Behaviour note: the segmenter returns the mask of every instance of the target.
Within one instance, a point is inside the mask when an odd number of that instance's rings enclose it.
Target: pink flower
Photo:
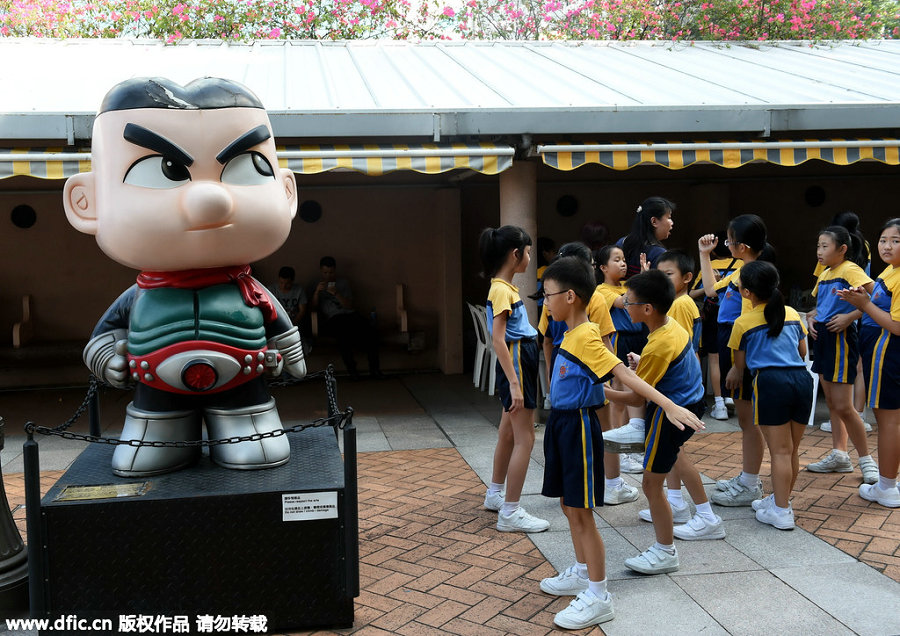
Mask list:
[[[451,18],[455,16],[455,12],[453,8],[449,6],[445,6],[442,11],[442,14],[447,17]]]
[[[268,37],[271,39],[276,39],[280,37],[281,33],[281,29],[277,27],[268,32]]]

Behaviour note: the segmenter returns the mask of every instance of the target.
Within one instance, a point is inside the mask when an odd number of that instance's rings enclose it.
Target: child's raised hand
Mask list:
[[[631,370],[636,370],[640,360],[641,355],[631,352],[627,354],[628,365]]]
[[[709,255],[718,244],[718,239],[715,234],[707,234],[700,237],[698,241],[698,247],[701,255]]]
[[[702,430],[706,428],[703,422],[690,411],[682,407],[673,404],[671,407],[665,410],[666,416],[673,425],[680,430],[684,430],[688,427],[694,430]]]
[[[640,255],[640,267],[642,272],[649,271],[650,265],[647,259],[646,254],[642,252]]]
[[[851,304],[858,309],[862,309],[867,305],[870,300],[870,296],[863,286],[837,290],[837,295],[843,300]]]

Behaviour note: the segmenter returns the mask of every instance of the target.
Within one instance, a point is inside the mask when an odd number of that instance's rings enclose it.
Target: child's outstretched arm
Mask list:
[[[890,313],[886,312],[875,305],[871,300],[870,295],[870,291],[863,286],[846,289],[837,290],[838,297],[848,302],[858,309],[866,313],[880,326],[893,335],[900,336],[900,322],[893,320]]]
[[[675,403],[639,377],[630,369],[623,364],[619,364],[613,369],[612,373],[620,382],[639,396],[660,406],[665,411],[666,417],[680,430],[684,430],[686,426],[698,431],[705,428],[703,422],[688,410],[675,404]]]

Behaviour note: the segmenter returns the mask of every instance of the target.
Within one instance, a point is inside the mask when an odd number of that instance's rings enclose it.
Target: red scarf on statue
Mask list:
[[[183,289],[199,289],[218,284],[235,283],[238,287],[244,300],[248,306],[257,307],[262,311],[266,322],[273,322],[277,317],[277,311],[265,288],[251,276],[251,269],[249,265],[216,268],[185,270],[169,272],[160,272],[142,271],[137,278],[137,285],[143,289],[153,289],[169,287]]]

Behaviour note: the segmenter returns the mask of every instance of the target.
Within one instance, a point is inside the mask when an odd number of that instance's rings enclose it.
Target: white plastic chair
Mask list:
[[[471,316],[476,336],[476,344],[473,374],[473,385],[481,389],[484,365],[488,356],[487,351],[487,345],[485,329],[477,307],[467,302],[467,306]]]
[[[475,307],[478,311],[478,316],[485,338],[487,357],[486,363],[488,367],[483,375],[487,375],[487,381],[486,388],[489,395],[493,396],[495,392],[496,378],[496,371],[497,357],[494,349],[492,340],[487,327],[487,311],[485,306],[479,305]]]
[[[812,362],[810,354],[812,345],[811,340],[811,336],[808,336],[806,353],[804,360],[806,367],[813,379],[813,398],[811,407],[810,416],[807,426],[815,426],[815,416],[817,399],[819,384],[819,374],[812,372]],[[798,312],[799,315],[808,329],[807,313],[803,312]]]

